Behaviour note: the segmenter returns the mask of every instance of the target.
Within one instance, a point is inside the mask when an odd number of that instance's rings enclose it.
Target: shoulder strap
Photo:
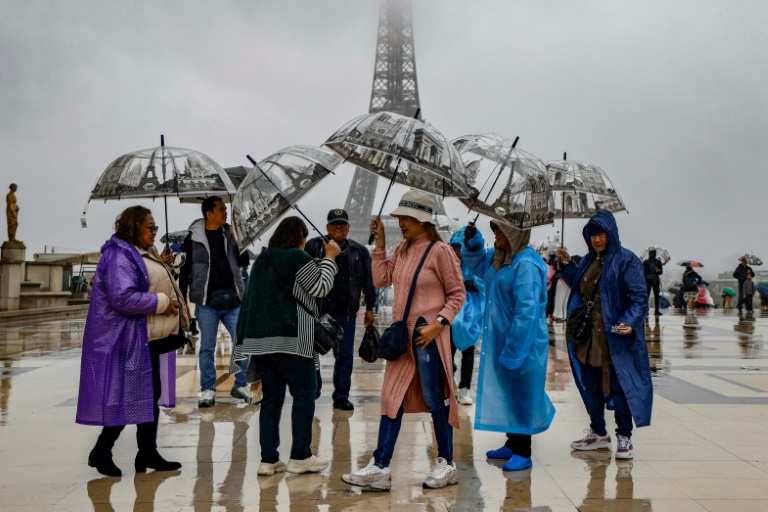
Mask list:
[[[303,309],[313,318],[316,320],[318,319],[317,315],[313,312],[301,301],[292,294],[293,293],[286,290],[291,290],[294,288],[292,287],[285,286],[285,283],[280,280],[278,276],[269,252],[269,248],[264,248],[263,251],[268,269],[275,281],[279,290],[288,298],[296,303]]]
[[[413,279],[410,289],[404,313],[403,320],[404,322],[407,321],[411,306],[413,297],[415,292],[416,283],[421,269],[430,251],[436,242],[431,242],[424,254],[418,266]]]

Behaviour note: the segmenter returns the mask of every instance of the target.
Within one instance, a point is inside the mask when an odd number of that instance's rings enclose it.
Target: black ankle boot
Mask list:
[[[90,453],[88,459],[88,465],[97,469],[98,472],[106,476],[120,477],[122,474],[120,468],[115,465],[112,458],[111,450],[107,450],[96,447]]]
[[[136,472],[146,472],[147,468],[156,470],[157,471],[174,471],[179,469],[182,467],[181,463],[172,461],[167,461],[155,450],[139,450],[135,460],[135,468]]]

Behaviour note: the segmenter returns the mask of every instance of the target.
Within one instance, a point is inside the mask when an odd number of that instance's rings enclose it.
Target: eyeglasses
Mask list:
[[[332,221],[334,222],[330,222],[329,225],[335,227],[343,227],[348,226],[348,223],[344,221]]]
[[[159,229],[160,228],[156,225],[151,225],[153,226],[149,226],[148,229],[151,233],[156,233]]]
[[[589,239],[596,239],[600,238],[605,239],[607,238],[607,233],[603,233],[598,233],[590,235]]]
[[[497,225],[493,224],[491,225],[491,229],[493,233],[497,233],[501,231],[501,230]]]

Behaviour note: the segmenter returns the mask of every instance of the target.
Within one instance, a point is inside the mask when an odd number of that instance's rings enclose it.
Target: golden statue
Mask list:
[[[21,242],[15,239],[18,226],[18,215],[19,209],[16,198],[15,193],[18,187],[13,182],[10,186],[10,191],[6,197],[6,201],[7,205],[6,212],[8,228],[8,241],[12,244],[21,244]]]

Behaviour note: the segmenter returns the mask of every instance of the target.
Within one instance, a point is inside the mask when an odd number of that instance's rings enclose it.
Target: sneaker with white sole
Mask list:
[[[459,388],[457,396],[457,402],[462,405],[473,405],[474,401],[470,394],[470,390],[466,388]]]
[[[423,483],[423,487],[435,489],[446,487],[448,485],[453,485],[458,483],[457,470],[455,463],[448,464],[444,458],[438,457],[435,465],[432,470]]]
[[[211,407],[215,405],[215,390],[205,390],[201,392],[201,396],[198,402],[198,407],[203,408]]]
[[[322,471],[329,466],[329,460],[314,455],[302,460],[289,459],[286,469],[288,473],[296,474],[311,473],[317,473]]]
[[[275,463],[269,463],[261,462],[258,469],[257,474],[261,476],[270,476],[279,473],[285,472],[287,467],[285,463],[279,460]]]
[[[583,431],[587,434],[583,438],[575,441],[570,444],[570,447],[574,450],[582,450],[586,451],[588,450],[611,449],[612,445],[610,434],[603,436],[599,436],[591,429],[586,429]]]
[[[615,455],[616,459],[633,459],[633,446],[630,438],[622,435],[617,435],[617,450]]]
[[[261,381],[259,381],[254,384],[255,389],[252,389],[251,394],[252,394],[251,405],[258,405],[262,402],[263,398],[263,389]]]
[[[366,489],[385,491],[391,490],[391,471],[389,467],[381,468],[375,465],[374,459],[371,459],[369,465],[354,472],[349,474],[343,474],[341,478],[343,482]]]
[[[251,393],[250,386],[246,385],[246,386],[237,387],[233,387],[230,393],[232,397],[236,398],[241,400],[247,404],[251,404],[253,398]]]

